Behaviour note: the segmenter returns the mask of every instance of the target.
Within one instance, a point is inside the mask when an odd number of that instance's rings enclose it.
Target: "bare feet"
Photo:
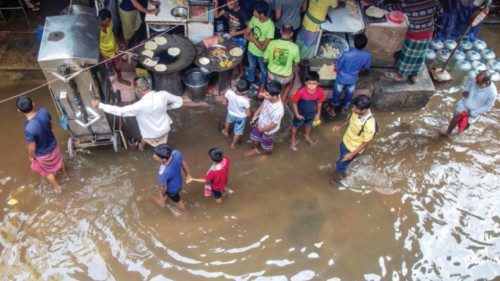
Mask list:
[[[309,144],[312,148],[313,147],[317,145],[318,141],[318,140],[313,139],[309,137],[310,138],[306,138],[306,140]]]
[[[157,195],[153,195],[152,198],[152,199],[158,206],[162,207],[162,208],[166,206],[166,202],[161,198]]]
[[[57,194],[62,194],[63,192],[63,188],[60,186],[56,186],[58,187],[54,187],[54,192]]]
[[[236,148],[236,144],[232,143],[231,146],[231,150],[234,150]]]
[[[385,72],[384,75],[387,79],[398,82],[402,82],[406,81],[405,76],[404,78],[401,74],[394,72]]]
[[[298,140],[296,141],[291,143],[290,147],[292,151],[297,151],[298,149],[297,144],[298,146],[299,142]]]
[[[229,135],[228,131],[227,131],[224,129],[223,129],[220,131],[221,133],[224,137],[228,137]]]
[[[260,149],[256,148],[255,149],[247,150],[244,154],[245,156],[260,155],[262,154],[262,151]]]

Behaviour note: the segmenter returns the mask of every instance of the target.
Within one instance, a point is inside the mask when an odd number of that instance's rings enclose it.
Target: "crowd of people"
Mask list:
[[[328,6],[337,6],[337,0],[326,0],[256,1],[251,13],[240,4],[248,5],[249,1],[228,0],[226,9],[218,9],[216,0],[216,18],[227,17],[231,40],[247,51],[248,67],[239,69],[239,78],[234,88],[226,91],[227,114],[221,133],[227,138],[232,132],[231,149],[235,148],[244,134],[246,123],[249,118],[251,147],[244,155],[269,155],[273,151],[275,135],[280,129],[286,106],[290,103],[293,114],[290,145],[291,151],[298,151],[297,131],[303,127],[305,140],[312,147],[318,142],[311,135],[312,128],[321,124],[321,114],[326,97],[323,89],[319,85],[319,76],[317,72],[307,72],[303,78],[304,85],[291,95],[292,84],[298,77],[298,64],[302,58],[311,56],[311,41],[319,35],[319,24],[325,17]],[[221,204],[228,181],[230,161],[220,148],[211,148],[208,153],[212,163],[204,178],[193,178],[181,152],[169,146],[167,142],[172,121],[166,111],[183,106],[182,98],[163,91],[154,91],[145,78],[136,78],[132,85],[139,99],[136,103],[122,107],[105,104],[97,100],[92,100],[92,106],[112,115],[136,117],[142,138],[138,146],[142,151],[147,144],[154,148],[154,160],[161,164],[158,171],[159,194],[155,201],[163,207],[169,198],[175,203],[178,211],[183,212],[186,208],[179,193],[184,183],[200,182],[205,184],[205,196],[213,196],[217,204]],[[337,74],[329,109],[332,115],[339,111],[347,114],[347,118],[335,123],[331,130],[335,132],[347,127],[340,144],[335,177],[331,180],[340,184],[347,177],[348,165],[369,146],[378,130],[378,125],[370,109],[373,100],[366,94],[354,95],[359,72],[371,68],[371,54],[364,50],[369,40],[363,33],[354,36],[354,46],[342,54],[335,64]],[[423,63],[422,50],[426,50],[432,36],[434,15],[437,11],[436,0],[400,1],[407,4],[387,4],[384,8],[401,10],[407,14],[410,21],[408,34],[399,57],[396,72],[384,74],[387,78],[396,81],[415,81]],[[34,110],[32,101],[27,97],[20,97],[16,103],[17,107],[27,118],[24,130],[32,170],[47,178],[57,192],[63,191],[53,174],[64,169],[62,155],[52,132],[51,117],[45,109]],[[492,107],[496,96],[496,89],[487,70],[482,72],[464,86],[463,98],[457,106],[447,131],[449,135],[457,127],[460,133]],[[99,12],[101,23],[101,39],[100,50],[103,57],[113,57],[117,52],[119,42],[111,29],[111,15],[108,10],[104,9]],[[251,83],[256,83],[257,67],[261,87],[258,96],[261,103],[252,114],[249,98],[245,95]],[[133,8],[142,12],[156,12],[152,10],[142,10],[137,0],[122,1],[120,15]],[[112,62],[120,81],[119,66]],[[128,19],[137,18],[137,15],[126,15]],[[127,37],[123,43],[127,44],[132,37]],[[301,22],[301,13],[305,11],[305,16]]]

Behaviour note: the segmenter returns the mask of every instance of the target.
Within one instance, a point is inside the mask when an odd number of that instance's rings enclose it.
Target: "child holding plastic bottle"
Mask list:
[[[213,162],[210,168],[207,172],[204,178],[190,178],[185,182],[189,183],[193,181],[205,183],[205,187],[204,194],[207,197],[213,196],[217,205],[220,206],[222,203],[222,196],[224,195],[228,181],[228,176],[230,164],[230,160],[226,157],[224,157],[222,149],[217,148],[211,148],[208,152],[210,157]]]

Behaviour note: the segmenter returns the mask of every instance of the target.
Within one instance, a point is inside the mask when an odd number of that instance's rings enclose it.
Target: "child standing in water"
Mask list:
[[[234,124],[234,136],[231,145],[231,149],[234,149],[241,135],[243,135],[244,130],[247,116],[248,118],[251,114],[250,109],[250,103],[249,98],[245,97],[244,92],[248,90],[249,86],[247,80],[242,79],[237,82],[236,89],[236,94],[232,89],[228,89],[225,94],[228,104],[228,110],[224,127],[221,132],[225,137],[229,137],[229,131],[231,124]]]
[[[213,162],[210,168],[207,172],[204,178],[191,178],[187,179],[187,183],[194,181],[198,182],[205,183],[205,196],[209,197],[212,194],[217,205],[220,206],[222,203],[222,197],[226,191],[226,187],[228,182],[228,176],[230,164],[230,160],[226,157],[224,157],[222,150],[218,148],[211,148],[208,153],[210,157]]]

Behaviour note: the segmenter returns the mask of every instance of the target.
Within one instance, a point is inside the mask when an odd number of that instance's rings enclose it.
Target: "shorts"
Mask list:
[[[145,142],[153,147],[155,147],[161,144],[166,144],[168,140],[168,133],[169,135],[168,131],[167,133],[159,137],[153,138],[143,138]]]
[[[234,134],[239,136],[243,135],[244,130],[246,121],[246,118],[237,117],[228,113],[226,117],[226,123],[233,124],[234,122],[234,126],[233,130]]]
[[[178,203],[180,200],[180,196],[179,192],[166,192],[165,195],[169,198],[175,203]]]
[[[250,133],[250,138],[252,141],[259,142],[262,149],[269,151],[273,150],[273,139],[274,135],[272,134],[268,134],[259,130],[257,126],[252,126],[251,135]]]
[[[106,60],[105,65],[116,70],[120,71],[122,68],[124,62],[122,56],[120,55],[118,56],[117,56],[112,59],[108,60],[110,58],[108,57],[104,57],[103,55],[103,59]]]
[[[212,190],[212,194],[215,200],[216,199],[220,199],[223,195],[223,191],[218,191]]]
[[[295,116],[292,122],[293,126],[293,127],[297,129],[304,125],[307,127],[312,127],[313,121],[314,121],[314,117],[310,118],[306,118],[303,120],[297,119]]]
[[[270,82],[275,81],[281,84],[282,85],[286,85],[293,81],[294,76],[293,72],[289,77],[285,77],[279,76],[278,75],[271,73],[273,72],[268,72],[268,81]]]

